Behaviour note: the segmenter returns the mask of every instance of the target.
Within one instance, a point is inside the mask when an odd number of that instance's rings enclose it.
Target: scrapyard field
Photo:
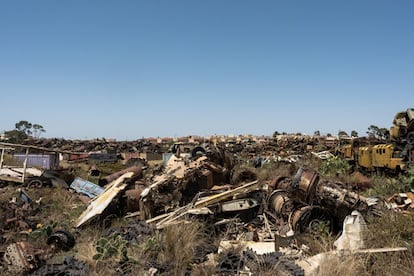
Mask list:
[[[23,145],[3,144],[0,195],[0,275],[396,275],[411,275],[414,270],[413,254],[414,238],[414,171],[409,161],[403,171],[366,172],[345,157],[338,147],[339,142],[325,137],[288,136],[253,140],[176,143],[161,143],[143,140],[131,142],[85,141],[70,141],[54,139],[41,139],[28,141]],[[35,157],[30,161],[30,154],[39,155],[54,164],[45,169],[40,169]],[[21,160],[14,155],[15,151],[26,152],[26,171],[23,177]],[[56,153],[60,153],[60,158],[52,159]],[[35,164],[29,173],[30,162]]]

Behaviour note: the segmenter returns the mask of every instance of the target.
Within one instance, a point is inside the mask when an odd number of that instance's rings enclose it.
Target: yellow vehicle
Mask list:
[[[390,135],[392,139],[398,142],[405,142],[410,145],[414,145],[414,108],[409,108],[405,111],[399,112],[395,115],[393,122],[393,126],[390,129]]]
[[[372,146],[371,157],[372,155],[372,165],[373,169],[380,173],[385,171],[394,172],[398,173],[404,171],[406,168],[407,164],[403,157],[401,157],[401,152],[396,150],[394,144],[381,144]]]
[[[371,171],[373,170],[372,161],[372,146],[362,146],[364,147],[360,147],[359,146],[357,155],[358,157],[358,164],[360,168],[367,171]]]
[[[394,173],[398,173],[403,171],[407,169],[408,164],[408,160],[401,155],[401,151],[397,150],[393,144],[379,144],[372,146],[370,145],[358,147],[356,157],[356,162],[360,170],[368,172],[372,172],[376,171],[379,175],[384,172]]]
[[[349,161],[354,159],[354,152],[353,145],[351,144],[343,144],[345,145],[341,145],[336,149],[337,155]]]

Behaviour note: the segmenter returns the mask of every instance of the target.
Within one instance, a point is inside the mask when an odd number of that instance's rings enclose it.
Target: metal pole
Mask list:
[[[29,148],[26,149],[26,154],[25,159],[23,165],[23,171],[22,180],[21,178],[23,184],[25,180],[25,178],[27,165],[29,150]]]
[[[0,171],[3,167],[4,157],[5,148],[2,148],[2,151],[0,159]]]

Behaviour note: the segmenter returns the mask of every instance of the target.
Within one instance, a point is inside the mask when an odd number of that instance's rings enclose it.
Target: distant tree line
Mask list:
[[[373,125],[369,125],[367,132],[368,137],[383,140],[387,140],[390,138],[390,134],[389,129],[385,128],[381,128],[377,126]],[[355,130],[351,130],[350,135],[345,131],[343,130],[339,130],[337,134],[339,138],[340,137],[359,137],[359,133]],[[275,131],[272,136],[275,137],[278,135],[285,135],[288,133],[284,132]],[[321,134],[319,130],[315,130],[313,134],[315,136],[320,136]],[[331,137],[333,135],[329,133],[325,136]],[[300,132],[295,134],[300,135]]]
[[[15,124],[15,129],[9,131],[5,131],[5,136],[8,140],[9,142],[14,143],[20,143],[26,139],[30,138],[30,137],[34,138],[38,138],[40,137],[42,133],[46,132],[46,131],[42,125],[38,124],[33,124],[28,121],[24,120],[21,120]]]

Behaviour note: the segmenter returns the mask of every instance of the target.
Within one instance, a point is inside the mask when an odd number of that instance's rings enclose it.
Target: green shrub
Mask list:
[[[96,248],[96,252],[97,252],[93,257],[94,260],[104,260],[110,258],[118,258],[121,260],[127,260],[127,241],[123,239],[120,235],[116,235],[110,239],[102,238],[97,241]]]
[[[373,179],[371,183],[371,188],[367,190],[364,194],[368,196],[375,196],[384,197],[392,195],[396,193],[408,192],[413,191],[414,185],[414,166],[412,166],[407,170],[406,174],[402,175],[396,178],[378,177],[378,176]]]
[[[340,157],[334,156],[322,162],[320,169],[320,171],[321,175],[326,176],[336,176],[348,174],[351,170],[351,165],[344,159]]]

